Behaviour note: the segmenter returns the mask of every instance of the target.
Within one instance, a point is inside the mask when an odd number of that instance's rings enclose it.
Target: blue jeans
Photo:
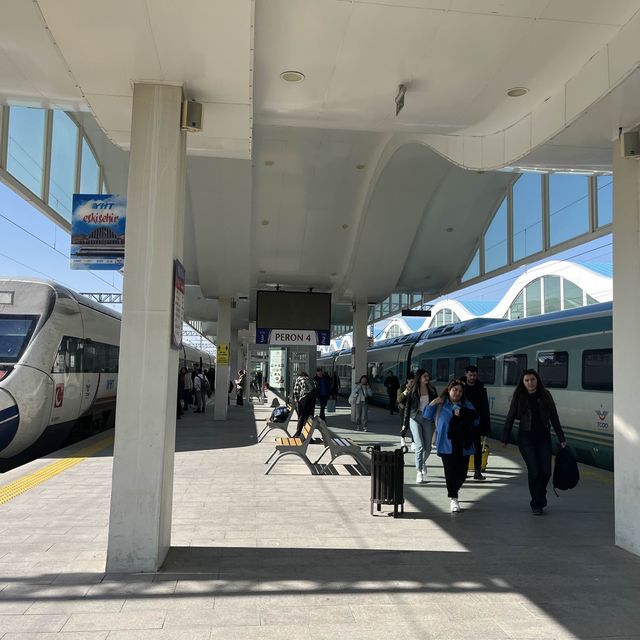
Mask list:
[[[415,463],[417,471],[421,471],[426,464],[426,461],[430,454],[434,430],[434,422],[423,419],[423,423],[410,418],[409,424],[415,446]]]

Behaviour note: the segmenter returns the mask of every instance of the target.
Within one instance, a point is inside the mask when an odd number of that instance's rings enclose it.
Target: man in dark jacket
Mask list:
[[[389,401],[388,407],[392,416],[396,409],[397,397],[398,391],[400,387],[400,382],[398,377],[390,370],[387,372],[387,376],[384,381],[384,385],[387,390]]]
[[[474,480],[484,480],[485,476],[481,473],[482,463],[482,437],[487,436],[490,432],[490,413],[487,393],[483,383],[478,380],[478,370],[476,365],[468,365],[465,370],[465,377],[462,381],[464,385],[464,391],[466,399],[470,402],[478,413],[479,419],[479,425],[473,431],[474,439],[473,443],[475,448],[474,461]]]
[[[319,418],[323,420],[326,420],[325,412],[326,406],[331,394],[332,384],[331,378],[324,372],[322,368],[317,368],[316,375],[313,379],[315,383],[317,391],[317,396],[320,406]]]

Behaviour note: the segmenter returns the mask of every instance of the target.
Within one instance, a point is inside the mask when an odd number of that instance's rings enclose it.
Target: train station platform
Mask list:
[[[369,514],[370,477],[358,474],[346,457],[326,475],[311,475],[303,462],[284,459],[266,476],[264,461],[274,447],[271,437],[258,444],[256,436],[272,410],[269,403],[230,407],[227,422],[212,422],[212,412],[187,415],[177,423],[172,548],[161,571],[144,574],[105,574],[112,456],[109,432],[0,476],[0,640],[218,640],[328,640],[342,637],[354,640],[388,637],[399,639],[513,639],[640,638],[640,559],[614,546],[613,474],[583,466],[579,487],[558,497],[551,493],[546,517],[531,517],[526,480],[518,449],[493,446],[486,482],[467,481],[460,494],[463,513],[450,514],[440,459],[430,456],[428,482],[417,487],[411,452],[405,456],[405,515],[400,518]],[[346,405],[327,416],[329,428],[366,446],[377,442],[390,447],[398,443],[398,416],[371,406],[369,432],[354,432]]]

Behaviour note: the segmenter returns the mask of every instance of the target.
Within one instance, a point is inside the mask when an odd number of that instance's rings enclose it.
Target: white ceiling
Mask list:
[[[640,123],[640,0],[265,0],[35,0],[4,0],[0,6],[0,101],[90,112],[109,139],[126,151],[129,145],[133,83],[148,81],[183,85],[186,96],[204,104],[204,131],[188,135],[187,210],[184,259],[188,275],[187,313],[205,321],[217,315],[216,297],[250,297],[236,308],[234,321],[239,327],[250,319],[255,289],[274,286],[331,291],[336,302],[379,301],[393,290],[441,292],[454,287],[512,175],[487,171],[501,166],[610,168],[611,142],[620,126],[627,129]],[[396,118],[394,98],[400,82],[408,85],[404,110]],[[307,76],[302,84],[285,83],[279,76],[285,70],[298,70]],[[117,154],[102,154],[107,171],[122,174]],[[526,86],[530,92],[516,100],[505,95],[512,86]]]

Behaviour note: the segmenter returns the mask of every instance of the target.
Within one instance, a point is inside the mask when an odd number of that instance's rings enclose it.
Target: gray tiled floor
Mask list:
[[[231,407],[228,423],[212,423],[211,414],[187,416],[178,423],[172,549],[163,568],[156,574],[104,575],[111,466],[110,450],[93,457],[0,506],[0,640],[201,640],[316,640],[346,637],[353,640],[387,637],[414,639],[640,638],[640,559],[613,546],[613,475],[585,467],[579,488],[550,500],[549,514],[541,519],[530,516],[525,478],[516,448],[493,448],[487,483],[468,482],[460,493],[464,512],[450,515],[441,466],[436,456],[429,458],[429,483],[413,485],[412,454],[406,454],[406,513],[401,519],[369,514],[369,477],[359,475],[352,464],[335,465],[332,476],[310,476],[305,466],[293,457],[277,464],[270,476],[264,476],[264,460],[273,448],[268,439],[256,444],[256,437],[271,409],[266,406]],[[328,415],[328,423],[337,433],[350,435],[362,445],[396,443],[398,418],[372,407],[368,434],[352,431],[346,409]],[[25,472],[17,470],[0,478],[3,485]]]

